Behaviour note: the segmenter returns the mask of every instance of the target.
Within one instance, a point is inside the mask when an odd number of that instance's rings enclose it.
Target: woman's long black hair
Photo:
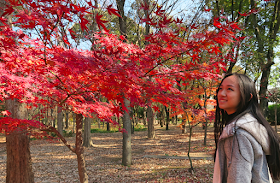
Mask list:
[[[270,171],[272,176],[275,180],[279,180],[280,178],[280,139],[277,133],[273,129],[266,119],[264,117],[260,109],[259,105],[258,98],[254,82],[247,76],[243,74],[233,73],[234,74],[229,74],[224,77],[220,84],[224,81],[224,79],[228,77],[233,75],[233,76],[237,77],[240,89],[241,99],[236,112],[235,113],[235,120],[248,113],[252,114],[258,121],[261,124],[265,127],[268,133],[270,141],[270,155],[267,156],[267,160]],[[220,136],[226,124],[229,123],[227,114],[224,110],[219,108],[217,95],[219,89],[217,90],[216,99],[217,100],[216,113],[214,127],[214,132],[216,147],[217,151],[217,144]]]

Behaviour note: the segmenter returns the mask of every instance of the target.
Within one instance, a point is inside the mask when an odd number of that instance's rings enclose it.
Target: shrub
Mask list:
[[[73,131],[71,130],[66,130],[68,131],[64,130],[63,131],[63,136],[66,137],[73,137],[74,135]]]
[[[116,130],[112,130],[108,131],[104,129],[91,129],[91,133],[111,133],[118,132],[117,128]]]
[[[275,104],[268,106],[268,114],[267,118],[268,122],[270,122],[273,126],[275,123],[275,110],[276,104]],[[278,104],[277,107],[277,124],[280,125],[280,104]]]
[[[148,128],[143,125],[139,124],[137,124],[136,126],[135,124],[134,131],[146,131],[147,129]]]

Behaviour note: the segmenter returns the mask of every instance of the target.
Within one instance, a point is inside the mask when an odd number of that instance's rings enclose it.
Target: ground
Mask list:
[[[85,148],[85,158],[87,171],[90,183],[135,182],[188,182],[203,183],[212,182],[213,170],[213,153],[214,151],[213,128],[209,128],[207,146],[203,145],[204,132],[201,126],[196,126],[192,137],[191,154],[193,166],[195,170],[194,175],[189,172],[190,162],[187,157],[188,147],[188,134],[182,134],[182,131],[175,125],[170,125],[170,130],[167,131],[156,124],[156,139],[152,140],[147,139],[147,131],[135,132],[132,136],[132,157],[133,165],[126,167],[121,165],[122,149],[122,135],[120,132],[112,133],[92,133],[92,140],[95,147]],[[35,183],[68,183],[79,182],[76,157],[69,149],[59,142],[51,143],[45,140],[32,140],[31,145],[32,166],[35,174]],[[6,156],[5,144],[3,138],[0,147],[0,182],[5,182]],[[68,137],[67,140],[74,145],[74,137]]]

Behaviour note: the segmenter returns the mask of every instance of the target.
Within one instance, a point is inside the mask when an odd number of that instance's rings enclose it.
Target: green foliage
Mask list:
[[[91,133],[114,133],[119,131],[117,130],[112,130],[108,131],[105,129],[100,129],[96,128],[98,129],[91,129]]]
[[[63,130],[63,136],[66,137],[73,137],[74,135],[73,131],[69,130],[65,131],[67,130]],[[57,137],[57,135],[53,132],[49,132],[48,134],[53,137]]]
[[[275,110],[276,104],[268,106],[268,114],[267,118],[268,122],[270,122],[272,125],[275,124]],[[279,126],[280,122],[280,104],[278,104],[277,107],[277,123]]]
[[[139,107],[136,107],[132,110],[134,110],[134,113],[136,113],[138,117],[139,118],[143,118],[144,116],[144,107],[143,107],[137,106]]]
[[[114,130],[114,128],[109,131],[106,130],[108,129],[104,129],[100,128],[102,129],[97,128],[93,128],[92,130],[91,128],[91,133],[112,133],[119,132],[119,131],[116,127]],[[134,127],[134,131],[146,131],[147,129],[144,125],[138,124]]]
[[[146,125],[137,124],[134,128],[134,131],[145,131],[148,129],[144,126]]]
[[[73,131],[69,130],[65,131],[67,130],[63,130],[63,136],[66,137],[73,137],[74,135]]]

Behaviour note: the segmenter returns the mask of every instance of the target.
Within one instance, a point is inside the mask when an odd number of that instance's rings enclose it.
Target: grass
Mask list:
[[[108,130],[105,128],[93,128],[91,129],[91,133],[112,133],[119,132],[118,128],[112,127],[111,127],[110,131],[106,131]],[[145,125],[137,124],[136,126],[135,124],[134,131],[146,131],[147,129],[147,127],[143,126]]]

